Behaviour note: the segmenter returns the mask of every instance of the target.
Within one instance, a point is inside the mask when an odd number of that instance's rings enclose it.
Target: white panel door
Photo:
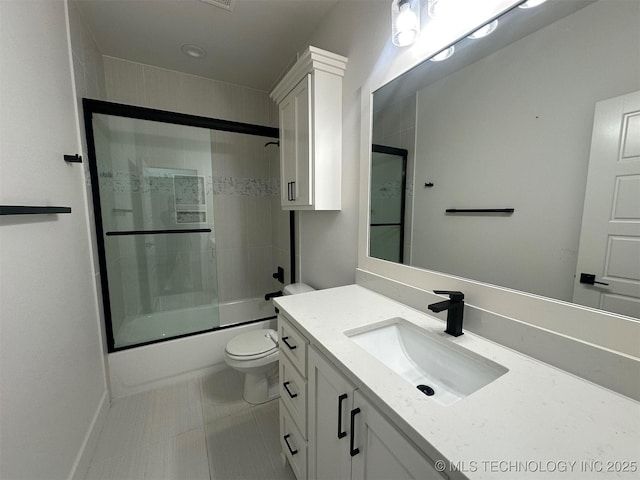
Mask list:
[[[591,150],[573,300],[577,303],[633,317],[640,318],[640,91],[596,103]],[[595,279],[595,284],[583,283],[591,280]],[[585,274],[592,278],[584,278]]]
[[[350,414],[350,423],[355,424],[350,450],[352,457],[352,480],[443,480],[443,475],[436,470],[432,461],[426,457],[368,402],[360,392],[356,391],[354,395],[354,408]]]

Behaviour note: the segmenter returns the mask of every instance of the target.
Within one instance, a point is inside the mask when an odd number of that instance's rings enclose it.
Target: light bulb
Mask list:
[[[492,33],[496,29],[498,25],[498,21],[497,19],[492,22],[481,27],[468,36],[469,39],[477,39],[485,37]]]
[[[527,9],[536,7],[547,1],[548,0],[529,0],[527,1],[521,5],[519,5],[519,8]]]
[[[434,56],[429,59],[433,61],[437,62],[445,60],[449,58],[454,54],[455,50],[455,46],[450,46],[450,47]]]
[[[392,4],[392,42],[398,46],[406,46],[412,44],[417,40],[420,31],[419,4],[419,0],[395,0]]]

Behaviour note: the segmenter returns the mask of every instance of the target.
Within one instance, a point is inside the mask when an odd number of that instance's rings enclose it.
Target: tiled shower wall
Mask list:
[[[289,275],[289,249],[288,214],[281,210],[278,196],[279,152],[275,145],[265,146],[269,138],[216,131],[212,133],[213,168],[214,214],[216,228],[216,249],[218,273],[219,301],[224,302],[262,296],[283,287],[270,276],[280,264]],[[111,57],[103,56],[106,96],[108,101],[266,126],[278,126],[277,108],[266,92]]]

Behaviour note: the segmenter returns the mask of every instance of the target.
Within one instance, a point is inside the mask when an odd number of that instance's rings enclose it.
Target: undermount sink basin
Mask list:
[[[503,375],[508,369],[494,362],[455,344],[448,339],[420,328],[401,318],[394,318],[375,324],[344,332],[349,338],[392,370],[421,391],[443,405],[449,405],[469,395]]]

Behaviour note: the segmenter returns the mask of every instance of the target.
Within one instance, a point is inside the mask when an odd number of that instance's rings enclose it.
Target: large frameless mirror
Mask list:
[[[428,60],[374,92],[372,143],[407,151],[407,182],[404,192],[404,236],[400,252],[393,257],[373,244],[380,235],[373,222],[383,193],[377,167],[371,164],[369,256],[640,318],[640,92],[640,4],[632,0],[550,0],[535,9],[514,8],[498,19],[498,26],[488,37],[477,39],[466,38],[457,43],[452,56],[442,61]]]

